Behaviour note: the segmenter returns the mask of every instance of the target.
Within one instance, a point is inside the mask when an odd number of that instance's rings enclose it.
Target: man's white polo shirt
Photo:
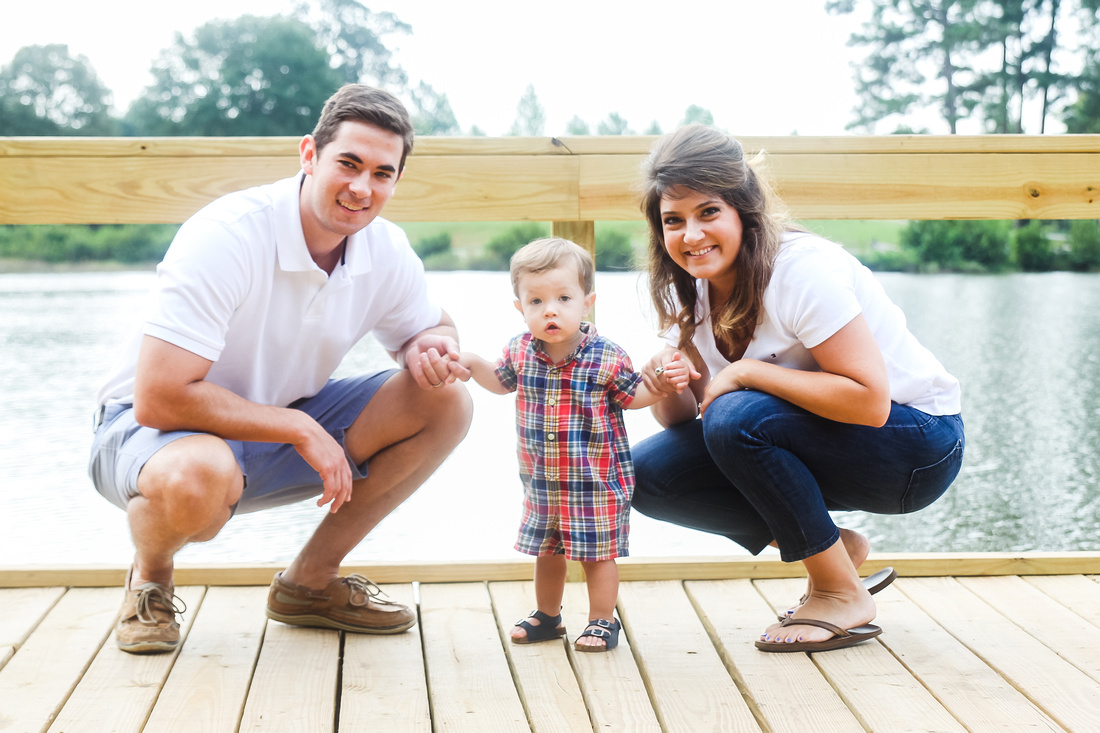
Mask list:
[[[224,196],[198,212],[181,227],[158,269],[144,325],[134,336],[98,396],[98,403],[132,402],[134,376],[142,335],[149,335],[178,346],[214,362],[206,379],[256,403],[281,406],[316,393],[328,380],[350,348],[370,332],[388,351],[395,351],[416,333],[439,324],[441,309],[428,298],[423,268],[401,228],[380,217],[348,239],[345,258],[329,276],[314,263],[306,247],[298,206],[301,175]]]

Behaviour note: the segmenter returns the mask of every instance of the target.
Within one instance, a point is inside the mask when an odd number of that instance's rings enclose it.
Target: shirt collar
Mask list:
[[[306,174],[301,170],[296,176],[276,182],[272,196],[276,226],[275,231],[276,247],[280,269],[290,272],[312,271],[319,269],[309,253],[305,240],[301,219],[300,192]],[[371,272],[370,242],[371,232],[378,220],[377,217],[370,225],[348,237],[342,265],[350,276],[362,275]]]

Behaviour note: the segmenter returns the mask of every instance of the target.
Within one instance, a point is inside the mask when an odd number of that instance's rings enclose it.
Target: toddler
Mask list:
[[[583,563],[590,603],[589,624],[573,645],[578,651],[599,652],[615,648],[621,626],[614,616],[619,577],[615,558],[628,555],[628,522],[634,475],[621,409],[648,407],[666,394],[645,384],[623,349],[598,335],[593,324],[584,321],[594,302],[594,264],[587,250],[560,237],[534,240],[516,252],[509,267],[517,306],[530,330],[512,339],[496,364],[464,351],[458,361],[470,374],[459,373],[460,380],[472,378],[485,389],[500,395],[515,391],[520,474],[525,488],[524,515],[515,549],[536,556],[534,577],[537,609],[517,623],[510,636],[518,644],[556,639],[566,634],[560,613],[568,558]],[[657,376],[680,392],[688,381],[688,368],[677,353]]]

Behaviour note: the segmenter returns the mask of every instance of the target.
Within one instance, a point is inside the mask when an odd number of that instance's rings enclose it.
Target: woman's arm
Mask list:
[[[821,344],[809,350],[821,368],[821,372],[795,370],[751,359],[742,359],[725,368],[709,382],[701,403],[704,411],[714,399],[722,394],[743,389],[752,389],[771,394],[828,419],[840,422],[881,427],[890,415],[889,386],[884,359],[864,318],[861,313]]]

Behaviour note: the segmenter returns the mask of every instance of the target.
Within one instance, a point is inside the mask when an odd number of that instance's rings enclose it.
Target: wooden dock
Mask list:
[[[189,583],[203,571],[216,582],[180,585],[176,593],[186,604],[183,645],[173,654],[137,656],[118,651],[111,633],[121,598],[121,568],[89,572],[66,571],[84,582],[48,585],[66,572],[0,571],[0,630],[0,732],[202,731],[653,731],[1095,731],[1100,729],[1100,575],[1096,553],[1070,556],[873,557],[866,571],[893,563],[903,577],[877,597],[883,636],[852,648],[813,655],[760,653],[752,644],[759,632],[804,589],[795,567],[756,559],[624,564],[619,609],[625,632],[616,651],[583,655],[560,641],[519,647],[506,641],[509,627],[533,606],[533,593],[527,564],[418,566],[425,582],[385,582],[387,595],[418,608],[419,625],[398,636],[368,636],[292,627],[264,618],[269,568],[180,571],[178,578]],[[564,616],[572,640],[584,627],[588,602],[583,582],[568,583]],[[375,568],[382,579],[405,574],[410,568]]]

